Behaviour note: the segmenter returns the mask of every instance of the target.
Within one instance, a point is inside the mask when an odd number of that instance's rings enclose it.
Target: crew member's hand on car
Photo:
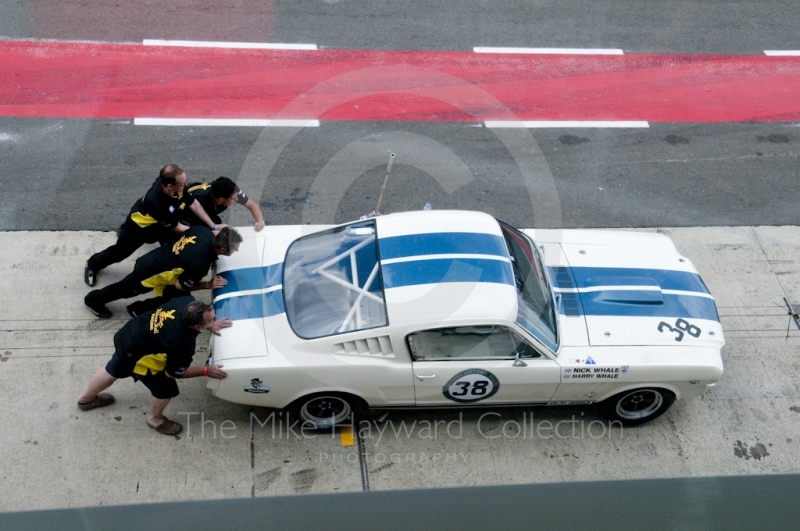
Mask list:
[[[224,317],[214,321],[209,327],[209,329],[214,335],[221,336],[220,330],[231,327],[234,323],[226,317]]]
[[[227,284],[227,280],[222,277],[223,276],[217,275],[212,278],[210,287],[213,289],[218,289],[225,286]]]
[[[227,373],[222,369],[223,366],[215,363],[207,367],[207,372],[206,376],[210,378],[219,379],[223,379],[227,377]]]

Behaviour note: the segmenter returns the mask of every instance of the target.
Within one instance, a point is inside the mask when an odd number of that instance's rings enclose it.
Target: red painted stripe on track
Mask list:
[[[637,120],[653,122],[800,122],[800,57],[673,55],[627,55],[621,56],[480,54],[460,52],[419,52],[330,50],[304,51],[154,47],[144,45],[1,41],[0,50],[0,116],[28,117],[130,119],[136,117],[181,118],[285,119],[427,121],[538,120]]]

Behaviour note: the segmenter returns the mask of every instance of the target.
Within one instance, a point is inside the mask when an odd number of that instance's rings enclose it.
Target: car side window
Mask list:
[[[481,359],[514,358],[518,351],[523,358],[538,358],[542,356],[506,326],[496,325],[485,326],[467,326],[435,329],[422,331],[410,334],[407,338],[408,345],[414,361],[422,361],[460,359]]]

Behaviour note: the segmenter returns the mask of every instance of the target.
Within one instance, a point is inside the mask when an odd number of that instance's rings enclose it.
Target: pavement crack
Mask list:
[[[254,415],[254,408],[250,407],[249,416],[251,420],[249,428],[250,428],[250,435],[249,439],[250,445],[250,460],[251,476],[254,475],[255,463],[255,458],[254,429],[252,419]],[[253,477],[251,488],[251,497],[255,498],[256,482],[257,478]]]
[[[360,430],[356,430],[356,437],[359,454],[359,462],[361,474],[362,488],[364,492],[370,491],[368,466],[367,459],[366,444]]]

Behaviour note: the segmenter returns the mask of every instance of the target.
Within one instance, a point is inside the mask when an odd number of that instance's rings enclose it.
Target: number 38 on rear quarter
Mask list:
[[[245,238],[237,254],[219,259],[217,272],[229,282],[213,293],[216,313],[234,320],[234,326],[213,339],[212,360],[224,365],[228,378],[208,381],[208,387],[223,401],[291,410],[309,424],[323,429],[347,421],[367,409],[473,407],[524,404],[554,405],[596,403],[605,417],[631,426],[652,420],[667,411],[675,400],[696,396],[714,387],[723,372],[720,350],[725,341],[713,297],[689,260],[681,256],[669,238],[661,234],[608,231],[516,229],[484,213],[461,211],[420,211],[387,215],[336,226],[271,226],[258,233],[248,228],[239,229]]]

